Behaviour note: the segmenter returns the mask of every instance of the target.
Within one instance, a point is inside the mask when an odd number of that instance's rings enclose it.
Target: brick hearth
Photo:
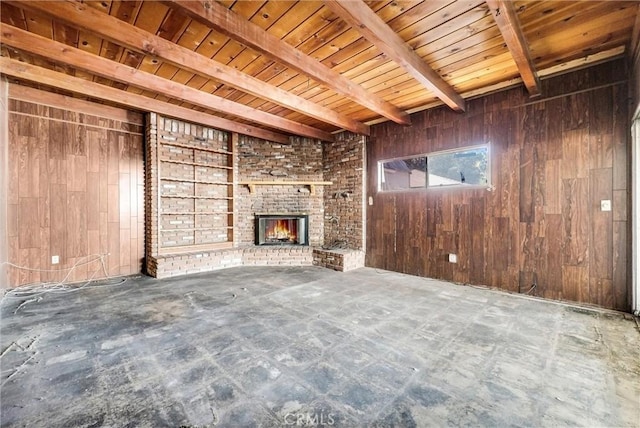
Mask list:
[[[157,278],[165,278],[241,266],[304,266],[315,265],[339,271],[347,271],[364,266],[364,251],[344,249],[336,250],[329,250],[304,246],[253,246],[249,247],[209,251],[151,257],[148,263],[149,274]]]

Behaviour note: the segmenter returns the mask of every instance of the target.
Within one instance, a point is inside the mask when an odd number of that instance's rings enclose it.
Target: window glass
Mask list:
[[[382,162],[380,174],[381,177],[380,190],[395,190],[417,188],[423,188],[427,187],[426,170],[427,161],[425,157],[413,157],[415,158],[400,159]]]
[[[476,185],[489,185],[489,166],[488,145],[483,145],[452,150],[405,158],[379,161],[379,191],[416,189],[432,187]]]
[[[441,186],[460,185],[464,184],[469,185],[484,185],[488,184],[487,167],[487,147],[479,147],[477,148],[432,154],[427,157],[428,161],[428,186],[432,187]]]

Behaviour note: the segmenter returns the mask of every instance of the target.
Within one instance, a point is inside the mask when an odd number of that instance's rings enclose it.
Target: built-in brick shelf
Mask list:
[[[165,278],[189,274],[205,272],[240,266],[307,266],[314,265],[324,267],[338,271],[347,271],[364,266],[364,252],[359,250],[340,249],[336,250],[329,250],[306,246],[286,245],[284,246],[251,246],[217,250],[150,257],[147,264],[148,274],[157,278]]]

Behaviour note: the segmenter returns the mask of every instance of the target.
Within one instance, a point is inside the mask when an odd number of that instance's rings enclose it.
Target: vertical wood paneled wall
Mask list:
[[[550,298],[590,303],[609,308],[630,310],[628,257],[630,253],[629,146],[628,75],[623,61],[619,60],[543,81],[543,100],[530,100],[520,87],[469,101],[467,113],[457,114],[446,108],[432,109],[412,115],[412,127],[403,127],[389,122],[374,126],[368,149],[368,194],[374,198],[374,205],[367,207],[367,265],[417,275],[488,286]],[[402,192],[377,192],[379,160],[471,145],[490,143],[493,190],[442,189]],[[612,212],[600,211],[600,200],[612,200]],[[458,254],[458,264],[448,263],[448,253]]]
[[[9,94],[9,173],[8,194],[8,218],[9,261],[14,264],[38,270],[63,270],[49,272],[31,271],[9,268],[9,287],[30,283],[63,280],[69,267],[79,264],[68,278],[68,282],[104,277],[99,261],[83,264],[98,254],[109,254],[105,259],[109,276],[140,273],[144,254],[144,197],[143,120],[141,115],[11,84]],[[52,266],[51,259],[55,255],[60,256],[60,263]]]

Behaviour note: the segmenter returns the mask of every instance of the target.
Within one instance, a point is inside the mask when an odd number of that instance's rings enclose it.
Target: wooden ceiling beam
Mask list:
[[[17,7],[48,15],[69,25],[101,36],[112,42],[138,52],[159,58],[180,68],[222,83],[321,121],[359,134],[370,135],[370,130],[367,125],[325,107],[260,80],[242,72],[157,36],[79,2],[32,2],[6,1]]]
[[[289,137],[283,134],[229,120],[157,100],[144,96],[131,93],[44,68],[5,57],[0,57],[0,71],[4,75],[68,91],[95,99],[110,101],[126,107],[147,112],[154,112],[190,122],[228,131],[235,132],[267,140],[286,144],[290,142]]]
[[[465,111],[465,100],[435,71],[392,29],[365,3],[359,0],[351,1],[325,0],[324,4],[332,11],[373,44],[384,54],[403,68],[413,77],[430,90],[447,105],[456,111]]]
[[[325,131],[269,113],[255,109],[179,83],[103,58],[9,25],[0,22],[0,32],[3,44],[61,63],[113,80],[121,82],[187,102],[208,109],[249,119],[253,122],[294,134],[329,141],[334,141],[333,135]]]
[[[216,1],[210,0],[199,1],[165,0],[165,3],[181,8],[191,17],[208,26],[282,64],[312,78],[330,89],[387,118],[399,124],[410,125],[410,118],[406,113],[395,106],[374,94],[313,58],[304,54],[281,39],[272,35]]]
[[[488,6],[511,54],[516,64],[522,79],[531,97],[541,96],[541,88],[539,79],[526,41],[523,33],[512,1],[506,0],[485,0]]]

